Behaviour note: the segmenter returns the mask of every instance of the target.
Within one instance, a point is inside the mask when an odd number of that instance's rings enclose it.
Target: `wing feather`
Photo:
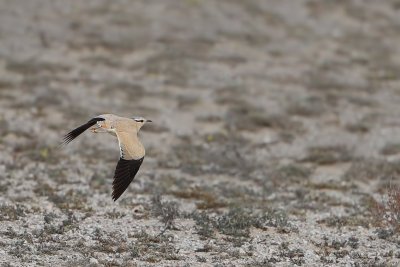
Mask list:
[[[112,199],[115,201],[119,198],[133,180],[139,169],[143,161],[144,157],[141,158],[136,160],[134,159],[128,160],[121,158],[118,162],[115,172],[114,178],[113,185]]]
[[[70,132],[64,136],[63,140],[61,145],[64,146],[68,144],[77,137],[89,128],[96,124],[99,121],[103,121],[106,119],[98,117],[97,118],[93,118],[87,122],[87,123],[80,126]]]

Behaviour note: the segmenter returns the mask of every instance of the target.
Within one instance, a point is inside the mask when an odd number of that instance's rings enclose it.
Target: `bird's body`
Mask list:
[[[137,135],[141,127],[147,122],[152,122],[143,118],[128,118],[122,117],[112,114],[104,114],[93,118],[85,124],[78,127],[66,135],[63,140],[63,144],[66,145],[86,130],[90,128],[93,133],[100,133],[105,132],[117,137],[118,139],[120,151],[120,159],[117,165],[114,176],[112,197],[114,201],[118,199],[127,188],[132,181],[139,169],[145,155],[145,150],[143,146],[140,142]]]

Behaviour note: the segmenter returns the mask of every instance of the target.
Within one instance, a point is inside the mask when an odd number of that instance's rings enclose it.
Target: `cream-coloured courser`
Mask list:
[[[93,118],[86,123],[73,130],[63,137],[62,145],[66,145],[77,137],[90,127],[93,133],[108,133],[118,138],[120,153],[120,158],[116,167],[114,176],[112,198],[115,202],[127,188],[134,178],[138,171],[143,161],[145,154],[145,150],[143,146],[140,142],[137,135],[141,127],[147,122],[151,122],[151,120],[147,120],[143,118],[129,118],[121,117],[111,114],[104,114]]]

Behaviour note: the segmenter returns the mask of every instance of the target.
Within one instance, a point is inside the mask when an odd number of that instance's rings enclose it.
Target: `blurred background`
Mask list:
[[[72,266],[95,265],[172,264],[176,265],[193,264],[277,264],[317,265],[335,262],[339,264],[396,264],[394,236],[400,224],[381,215],[390,211],[383,198],[397,196],[387,188],[396,188],[400,171],[398,162],[400,155],[400,1],[268,0],[186,0],[132,1],[128,0],[58,1],[41,0],[27,1],[0,0],[0,204],[0,256],[5,264],[66,264]],[[140,137],[147,150],[147,156],[136,178],[119,201],[113,203],[110,196],[113,173],[119,156],[117,140],[110,136],[86,133],[63,150],[58,147],[63,135],[103,112],[129,117],[142,116],[154,121],[141,129]],[[168,232],[156,236],[165,227]]]

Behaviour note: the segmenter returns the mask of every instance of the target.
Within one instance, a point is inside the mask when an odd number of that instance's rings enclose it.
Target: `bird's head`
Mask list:
[[[145,124],[149,122],[153,122],[150,120],[146,119],[142,117],[135,117],[137,118],[132,118],[132,119],[135,123],[137,127],[137,131],[138,130]]]

